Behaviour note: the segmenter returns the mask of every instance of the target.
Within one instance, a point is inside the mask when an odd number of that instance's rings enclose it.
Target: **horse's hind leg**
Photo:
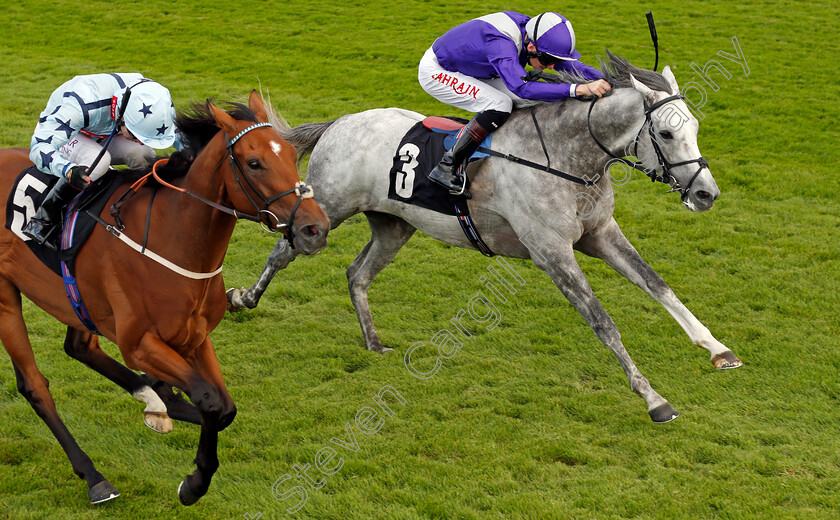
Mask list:
[[[290,262],[295,259],[298,253],[294,250],[285,238],[280,238],[276,243],[272,251],[266,260],[266,264],[258,279],[253,286],[247,289],[242,289],[232,288],[227,291],[228,305],[228,310],[236,310],[244,308],[255,308],[266,289],[278,271],[287,267]]]
[[[413,226],[396,216],[375,212],[365,212],[372,232],[371,239],[347,270],[348,282],[350,295],[361,326],[367,349],[382,353],[392,350],[383,346],[376,333],[368,301],[368,291],[371,284],[378,273],[393,261],[401,247],[407,242],[416,230]]]
[[[739,368],[743,363],[727,347],[714,338],[710,332],[685,306],[661,277],[645,262],[623,234],[613,219],[605,228],[592,235],[585,236],[577,246],[584,253],[601,259],[646,292],[650,296],[664,306],[685,331],[694,344],[709,351],[711,361],[717,369]]]
[[[147,380],[129,369],[108,355],[100,348],[98,337],[87,331],[68,327],[64,345],[65,352],[71,357],[83,363],[129,392],[135,399],[146,404],[144,412],[144,421],[147,426],[160,433],[169,433],[173,428],[172,419],[183,420],[200,425],[200,416],[195,408],[179,396],[175,395],[169,387],[151,379]]]
[[[12,359],[17,381],[17,388],[46,424],[66,453],[76,474],[87,482],[89,489],[89,497],[92,503],[99,503],[118,497],[119,493],[95,468],[93,463],[86,453],[78,445],[58,415],[54,401],[49,391],[49,383],[37,367],[21,311],[20,293],[3,278],[0,282],[0,339]]]

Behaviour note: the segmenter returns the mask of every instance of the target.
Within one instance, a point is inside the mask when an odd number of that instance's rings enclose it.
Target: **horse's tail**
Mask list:
[[[298,152],[297,162],[300,163],[303,158],[312,151],[320,138],[335,121],[333,120],[328,122],[303,124],[293,128],[282,129],[280,133],[282,137],[296,148]]]

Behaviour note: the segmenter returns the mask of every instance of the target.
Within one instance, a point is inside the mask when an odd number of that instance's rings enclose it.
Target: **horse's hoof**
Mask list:
[[[118,497],[120,494],[112,484],[108,480],[103,480],[89,489],[88,493],[92,504],[97,504],[111,500]]]
[[[241,309],[243,306],[241,300],[241,290],[236,288],[231,288],[226,291],[227,302],[227,310],[230,312]]]
[[[730,351],[728,350],[713,357],[711,361],[717,369],[731,369],[741,367],[743,364],[741,360]]]
[[[169,433],[174,429],[173,422],[166,412],[156,412],[150,411],[148,412],[144,412],[144,422],[148,427],[158,433],[165,434]]]
[[[393,351],[394,349],[384,346],[378,339],[372,342],[366,346],[368,350],[382,354]]]
[[[677,418],[679,414],[670,404],[666,402],[653,409],[648,412],[654,423],[667,423]]]
[[[227,311],[232,311],[246,309],[252,309],[256,307],[259,302],[259,297],[254,298],[253,295],[249,295],[249,290],[244,288],[232,288],[227,290],[226,294],[228,302],[227,307]]]
[[[196,495],[191,492],[189,486],[186,482],[186,479],[179,484],[178,491],[178,497],[181,504],[185,506],[189,506],[195,504],[201,497]]]

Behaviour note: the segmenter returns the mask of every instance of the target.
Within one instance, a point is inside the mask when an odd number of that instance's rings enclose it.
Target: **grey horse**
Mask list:
[[[484,242],[498,255],[530,260],[546,273],[585,319],[600,340],[615,354],[633,390],[645,399],[653,422],[667,422],[679,416],[676,410],[654,390],[629,357],[614,323],[598,301],[574,257],[574,249],[601,259],[638,286],[667,309],[695,345],[707,350],[716,369],[741,367],[742,362],[685,307],[659,275],[641,258],[614,221],[613,184],[619,183],[612,171],[630,172],[629,163],[680,192],[684,205],[693,211],[709,211],[720,192],[697,146],[698,121],[688,111],[669,66],[661,74],[632,66],[625,59],[608,54],[601,67],[615,91],[593,104],[574,99],[534,106],[532,119],[531,109],[517,109],[493,138],[493,149],[516,154],[533,162],[550,165],[586,181],[584,185],[495,156],[469,165],[472,197],[468,206]],[[279,131],[286,140],[297,146],[301,157],[311,152],[307,180],[334,228],[351,216],[364,211],[372,232],[371,239],[347,270],[350,293],[368,350],[387,352],[375,330],[366,294],[375,276],[395,259],[396,254],[417,229],[443,242],[474,250],[455,218],[388,198],[389,173],[400,138],[424,115],[390,107],[347,115],[331,122],[308,124]],[[298,255],[283,238],[277,242],[257,283],[249,289],[229,289],[229,309],[254,308],[274,275]],[[615,158],[635,154],[639,163]],[[542,131],[539,137],[534,120]]]

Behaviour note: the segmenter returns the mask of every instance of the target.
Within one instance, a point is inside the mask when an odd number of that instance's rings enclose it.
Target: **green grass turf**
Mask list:
[[[733,77],[713,76],[721,90],[709,90],[698,142],[723,193],[711,213],[690,214],[673,195],[637,176],[617,190],[615,215],[624,232],[699,319],[746,363],[739,370],[717,372],[663,309],[601,262],[578,258],[640,370],[682,414],[674,423],[654,426],[613,358],[545,275],[525,261],[510,261],[527,283],[502,307],[499,327],[476,335],[429,380],[417,380],[406,371],[401,355],[418,340],[427,343],[482,286],[478,279],[492,261],[417,234],[373,284],[370,299],[381,339],[398,351],[386,356],[365,352],[343,272],[370,236],[363,217],[355,217],[330,235],[330,247],[315,258],[300,258],[278,276],[256,310],[228,315],[212,335],[229,389],[240,408],[236,420],[219,438],[220,469],[207,496],[190,509],[178,505],[175,486],[192,469],[199,428],[181,423],[164,437],[142,426],[141,405],[105,379],[67,357],[61,349],[64,327],[27,302],[25,310],[34,349],[66,425],[122,497],[94,508],[53,436],[17,391],[9,362],[0,371],[0,519],[138,519],[281,518],[297,499],[275,500],[271,486],[298,464],[311,464],[322,446],[335,446],[344,465],[325,479],[317,490],[295,477],[277,489],[305,485],[309,496],[296,518],[354,518],[838,518],[840,481],[838,315],[840,282],[837,75],[838,6],[833,2],[611,2],[596,0],[580,4],[422,1],[385,3],[308,1],[216,2],[43,2],[26,0],[5,5],[0,43],[0,146],[25,146],[50,92],[72,75],[111,71],[140,71],[170,87],[177,107],[208,97],[241,99],[260,85],[291,124],[320,121],[369,108],[397,106],[429,114],[465,115],[430,98],[416,83],[416,64],[433,39],[454,24],[495,10],[559,10],[574,22],[582,58],[592,64],[605,47],[646,68],[654,63],[643,12],[653,9],[661,41],[660,66],[670,64],[681,84],[699,79],[689,66],[718,59]],[[275,239],[245,222],[236,228],[223,273],[228,286],[249,286],[255,279]],[[356,433],[357,453],[330,444],[386,384],[405,397],[375,435]],[[751,74],[716,53],[733,52],[731,37],[737,36]],[[420,349],[416,365],[431,368],[431,349]]]

